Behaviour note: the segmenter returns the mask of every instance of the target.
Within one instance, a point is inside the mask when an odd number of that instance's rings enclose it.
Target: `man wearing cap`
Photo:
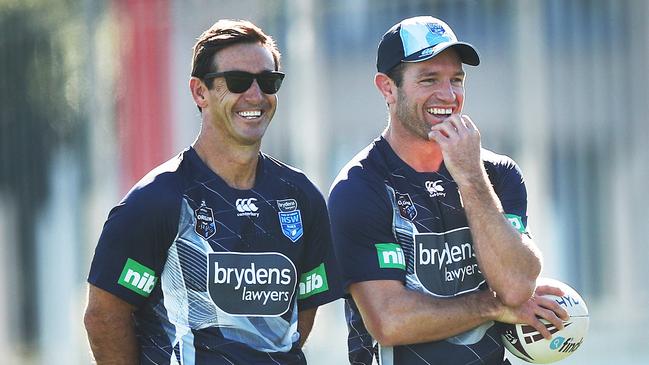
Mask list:
[[[336,253],[342,268],[347,293],[346,310],[349,332],[348,342],[350,364],[369,364],[377,357],[381,364],[507,364],[498,326],[494,322],[528,323],[549,339],[550,333],[537,316],[546,319],[559,328],[568,315],[555,301],[540,296],[544,294],[562,295],[561,290],[551,287],[536,287],[535,282],[541,270],[541,255],[527,231],[526,194],[524,181],[515,162],[509,158],[481,148],[479,131],[470,118],[463,114],[465,74],[462,63],[477,67],[480,58],[472,45],[459,41],[446,23],[433,17],[425,16],[403,20],[386,32],[379,44],[375,84],[387,104],[389,120],[385,131],[342,169],[331,188],[329,208]]]

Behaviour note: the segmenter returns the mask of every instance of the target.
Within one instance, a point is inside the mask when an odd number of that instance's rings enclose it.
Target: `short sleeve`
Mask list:
[[[384,183],[367,181],[359,178],[353,179],[348,178],[339,181],[332,187],[329,199],[329,212],[331,221],[334,246],[344,279],[343,284],[345,289],[352,283],[373,280],[394,280],[405,281],[406,274],[405,265],[392,265],[382,258],[392,253],[403,255],[392,231],[392,206],[389,199],[388,191]]]
[[[518,165],[510,157],[502,156],[502,158],[488,170],[488,174],[501,203],[505,215],[510,222],[522,233],[528,231],[527,226],[528,219],[527,212],[527,193],[525,183],[522,172]]]
[[[313,190],[307,193],[309,201],[308,208],[308,217],[305,221],[305,237],[304,241],[306,246],[300,265],[299,274],[298,303],[299,311],[319,306],[338,299],[342,296],[341,275],[334,255],[331,238],[330,223],[324,198],[316,188],[312,186]]]
[[[177,232],[180,203],[169,194],[147,187],[135,189],[118,205],[111,210],[102,230],[91,265],[88,282],[111,293],[135,306],[140,306],[159,286],[159,277],[164,265],[166,252]]]

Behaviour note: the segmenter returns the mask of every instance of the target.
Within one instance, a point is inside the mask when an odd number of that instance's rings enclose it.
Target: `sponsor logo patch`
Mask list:
[[[408,193],[402,194],[398,192],[395,192],[395,196],[397,205],[399,210],[399,214],[405,219],[412,221],[416,217],[417,213],[416,207],[414,205]]]
[[[196,222],[194,228],[195,232],[199,235],[203,237],[204,239],[208,239],[213,236],[216,232],[216,226],[214,217],[212,209],[206,206],[205,201],[202,201],[201,206],[195,210],[195,216]]]
[[[375,245],[377,251],[379,267],[382,268],[393,268],[405,270],[406,269],[404,253],[399,244],[391,243],[379,243]]]
[[[431,46],[431,48],[426,49],[421,53],[420,57],[423,57],[431,54],[435,51],[434,50]]]
[[[287,257],[279,253],[270,252],[264,253],[247,253],[221,252],[208,254],[208,268],[207,287],[212,300],[219,309],[231,315],[240,316],[281,316],[289,310],[297,283],[297,271],[292,261]]]
[[[302,237],[303,233],[303,226],[301,217],[301,213],[295,199],[286,199],[282,200],[278,200],[277,204],[279,211],[278,213],[280,225],[283,234],[294,243]]]
[[[327,291],[329,289],[328,286],[327,276],[324,263],[321,263],[319,266],[312,270],[301,275],[298,287],[299,286],[298,299],[304,299],[316,294]]]
[[[153,270],[132,259],[128,258],[118,280],[118,284],[125,287],[134,292],[144,297],[148,297],[151,293],[156,283],[157,279]]]
[[[295,199],[285,199],[283,200],[277,200],[277,206],[280,212],[288,212],[295,211],[297,208],[297,203]]]
[[[240,198],[235,201],[235,205],[238,212],[236,216],[248,216],[259,217],[258,208],[254,203],[258,200],[255,198]]]
[[[415,246],[415,274],[421,282],[424,288],[433,295],[445,297],[453,296],[477,290],[485,281],[479,269],[472,244],[472,237],[468,227],[461,228],[441,233],[428,233],[416,234],[414,242]]]
[[[426,24],[426,25],[430,32],[436,35],[440,36],[445,35],[446,31],[442,25],[434,23],[432,24]]]
[[[430,197],[435,197],[440,196],[445,197],[446,193],[444,192],[444,188],[441,184],[443,180],[438,180],[434,181],[426,181],[425,184],[425,188],[428,192]]]
[[[505,214],[505,216],[510,223],[521,233],[525,233],[526,232],[526,228],[523,224],[522,219],[520,216],[512,214]]]

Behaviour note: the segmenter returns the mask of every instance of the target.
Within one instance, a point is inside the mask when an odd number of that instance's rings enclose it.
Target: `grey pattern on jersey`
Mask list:
[[[393,209],[393,221],[392,223],[393,233],[402,249],[404,253],[406,265],[406,282],[405,284],[408,289],[428,294],[429,295],[437,296],[426,289],[417,276],[414,269],[415,265],[415,247],[414,238],[419,232],[413,222],[402,217],[397,206],[395,190],[390,186],[386,184],[387,193]],[[495,324],[491,321],[483,324],[475,328],[447,339],[445,341],[458,345],[469,345],[474,344],[482,340],[488,329]],[[388,365],[392,363],[392,355],[393,351],[392,347],[386,347],[380,346],[381,364]]]
[[[214,303],[207,289],[207,270],[208,254],[215,252],[207,241],[194,231],[195,221],[194,213],[187,201],[183,200],[180,217],[178,234],[168,251],[168,257],[161,278],[161,287],[164,294],[164,309],[169,320],[176,328],[167,330],[174,347],[179,344],[181,349],[192,351],[193,344],[188,342],[194,338],[189,328],[200,329],[218,326],[224,338],[246,344],[257,350],[265,352],[288,352],[299,335],[297,331],[297,300],[293,304],[293,312],[290,323],[280,316],[273,317],[233,316],[219,309]]]

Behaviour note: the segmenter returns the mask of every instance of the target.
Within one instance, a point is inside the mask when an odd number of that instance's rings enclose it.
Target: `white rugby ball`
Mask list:
[[[544,278],[539,278],[537,285],[550,285],[561,288],[566,295],[562,297],[551,295],[544,296],[553,299],[568,311],[570,319],[564,322],[564,329],[559,330],[547,321],[541,320],[546,326],[552,335],[551,340],[547,340],[534,328],[525,324],[504,324],[502,338],[505,346],[510,353],[523,360],[532,363],[543,364],[555,362],[564,359],[576,351],[582,344],[587,333],[589,322],[589,313],[585,302],[575,290],[563,282],[554,279]]]

